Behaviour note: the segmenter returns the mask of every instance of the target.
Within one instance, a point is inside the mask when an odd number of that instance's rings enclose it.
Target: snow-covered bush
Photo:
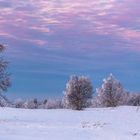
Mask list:
[[[29,100],[25,100],[19,99],[15,101],[14,106],[15,108],[19,108],[32,109],[58,109],[63,108],[63,104],[61,99],[50,99],[48,100],[46,99],[42,101],[38,101],[37,99]]]
[[[43,108],[46,109],[59,109],[63,108],[63,104],[61,99],[51,99],[49,100],[44,100],[43,104]]]
[[[14,107],[17,108],[24,108],[24,105],[25,101],[21,99],[16,99],[14,102]]]
[[[103,80],[103,84],[101,88],[97,89],[98,98],[97,96],[98,103],[100,106],[113,107],[117,106],[118,105],[122,105],[127,101],[125,101],[127,97],[127,93],[124,89],[121,83],[116,79],[115,78],[111,73],[107,79]]]
[[[37,109],[38,107],[38,103],[37,99],[32,99],[34,100],[28,100],[23,103],[23,108],[28,109]]]
[[[88,107],[92,108],[96,108],[100,107],[100,104],[98,103],[99,99],[98,101],[98,96],[94,96],[93,98],[88,101]]]
[[[45,109],[46,105],[48,101],[47,99],[46,99],[42,101],[38,101],[38,109]]]
[[[93,89],[92,84],[89,78],[84,76],[71,76],[71,77],[67,84],[66,85],[66,89],[64,93],[65,94],[64,97],[64,103],[66,107],[71,108],[76,110],[80,110],[85,107],[87,106],[87,100],[91,98],[93,93]]]
[[[128,105],[136,106],[140,106],[140,94],[133,94],[133,93],[129,96]]]

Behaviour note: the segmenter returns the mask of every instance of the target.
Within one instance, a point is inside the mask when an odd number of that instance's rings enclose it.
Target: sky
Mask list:
[[[65,88],[66,83],[69,79],[70,75],[83,75],[91,77],[94,89],[98,88],[102,85],[103,79],[111,73],[122,83],[125,89],[131,92],[140,92],[140,7],[140,0],[26,0],[28,1],[20,0],[0,0],[0,43],[5,44],[7,48],[3,55],[4,55],[5,59],[10,62],[8,71],[11,73],[12,85],[6,94],[10,98],[42,98],[61,97]]]

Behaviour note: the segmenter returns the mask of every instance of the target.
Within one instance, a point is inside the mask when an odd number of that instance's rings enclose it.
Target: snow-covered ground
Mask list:
[[[63,109],[57,110],[30,110],[20,109],[4,108],[0,108],[0,140],[140,140],[140,108],[138,111],[136,107],[131,107],[123,106],[125,107],[109,108],[99,108],[87,109],[83,111],[76,111]]]

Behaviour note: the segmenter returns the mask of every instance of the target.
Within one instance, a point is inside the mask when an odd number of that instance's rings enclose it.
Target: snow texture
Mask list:
[[[79,111],[64,109],[45,110],[41,109],[35,110],[27,109],[5,108],[0,108],[0,140],[140,140],[140,111],[137,107],[133,107],[123,106],[124,107],[108,108],[97,108],[87,109],[83,111]]]

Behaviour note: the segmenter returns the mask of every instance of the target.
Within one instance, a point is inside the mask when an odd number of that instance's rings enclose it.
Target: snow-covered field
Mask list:
[[[123,106],[125,107],[109,108],[103,108],[87,109],[83,111],[76,111],[63,109],[59,110],[30,110],[20,109],[4,108],[0,108],[0,140],[140,140],[140,108],[138,111],[136,107],[131,107]]]

